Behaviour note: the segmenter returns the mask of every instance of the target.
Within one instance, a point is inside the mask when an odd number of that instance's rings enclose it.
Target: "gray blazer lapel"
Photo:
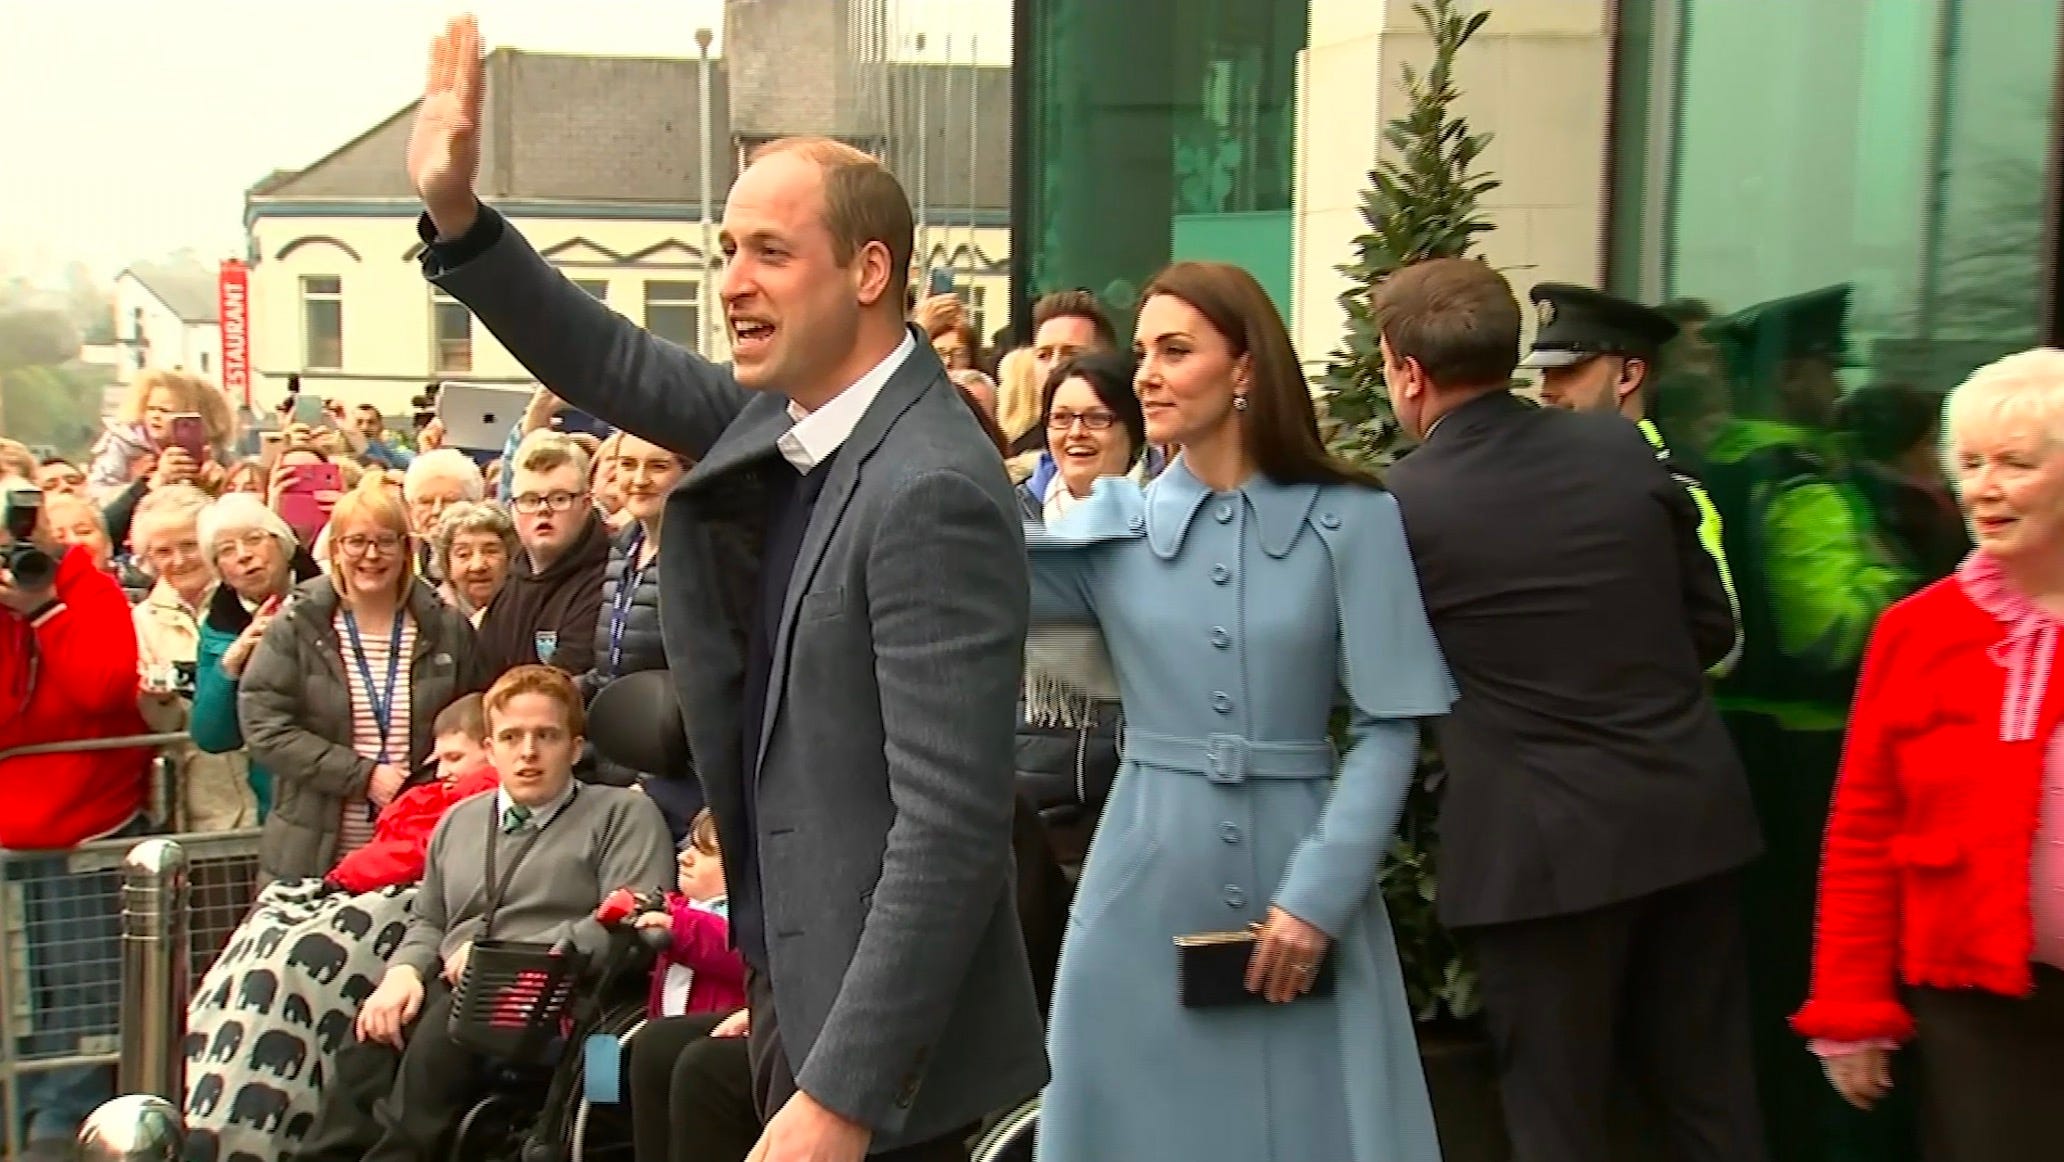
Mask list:
[[[758,754],[764,759],[784,688],[794,626],[800,603],[824,556],[825,550],[854,494],[860,468],[880,444],[897,419],[917,401],[935,380],[951,388],[941,365],[925,344],[919,344],[872,402],[847,440],[841,445],[798,551],[775,638]]]
[[[794,424],[787,411],[787,398],[766,393],[753,399],[677,487],[681,492],[692,493],[708,482],[725,476],[746,465],[776,452],[778,441]]]

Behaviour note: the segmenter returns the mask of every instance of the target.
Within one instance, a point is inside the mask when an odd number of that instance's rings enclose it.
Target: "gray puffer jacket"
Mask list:
[[[364,798],[375,764],[351,749],[352,713],[344,659],[334,626],[340,600],[327,575],[300,584],[290,605],[271,626],[248,662],[238,690],[238,716],[250,757],[274,775],[274,803],[260,839],[260,871],[269,879],[322,876],[334,866],[344,803]],[[407,753],[397,765],[411,772],[429,757],[434,717],[456,698],[486,687],[471,624],[419,580],[409,595],[406,609],[417,627],[410,664],[410,735]]]

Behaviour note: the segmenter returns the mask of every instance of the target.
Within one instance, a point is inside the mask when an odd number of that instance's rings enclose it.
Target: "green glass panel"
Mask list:
[[[1307,0],[1020,0],[1031,7],[1021,24],[1031,32],[1015,44],[1016,67],[1029,71],[1031,96],[1017,123],[1031,135],[1029,201],[1012,245],[1023,249],[1031,285],[1015,289],[1024,296],[1080,287],[1095,291],[1126,334],[1140,287],[1159,269],[1180,256],[1236,260],[1260,277],[1281,306],[1287,303],[1295,58],[1306,44]]]
[[[1767,852],[1742,872],[1759,1086],[1773,1158],[1785,1162],[1906,1162],[1916,1156],[1913,1102],[1922,1083],[1901,1062],[1893,1095],[1867,1115],[1838,1100],[1784,1019],[1805,1000],[1818,864],[1861,651],[1886,605],[1952,569],[1969,545],[1937,457],[1939,398],[1981,365],[2036,344],[2041,331],[2046,173],[2055,147],[2049,125],[2058,70],[2059,0],[1623,0],[1611,268],[1617,290],[1675,302],[1683,318],[1712,317],[1664,353],[1653,410],[1679,462],[1704,477],[1720,516],[1742,611],[1743,659],[1715,688],[1763,822]]]

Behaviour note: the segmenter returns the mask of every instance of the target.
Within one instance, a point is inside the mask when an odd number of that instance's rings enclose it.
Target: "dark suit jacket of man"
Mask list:
[[[1708,691],[1702,671],[1734,646],[1734,618],[1716,566],[1699,544],[1697,508],[1633,425],[1618,416],[1538,409],[1502,390],[1466,403],[1441,419],[1422,446],[1390,472],[1430,620],[1462,695],[1437,732],[1449,774],[1441,818],[1440,916],[1453,927],[1575,914],[1739,867],[1760,851],[1759,832],[1743,771]]]
[[[1047,1079],[1043,1031],[1009,883],[1014,715],[1030,601],[1021,527],[1004,466],[925,342],[918,342],[837,453],[797,557],[774,648],[754,807],[772,985],[783,1047],[800,1088],[830,1108],[875,1128],[874,1150],[933,1139],[1034,1093]],[[515,230],[488,210],[467,237],[426,252],[426,269],[557,395],[621,428],[700,461],[666,502],[662,559],[662,636],[733,882],[748,827],[740,723],[749,621],[756,605],[768,473],[793,471],[776,446],[791,424],[786,397],[745,390],[727,370],[653,336],[610,311],[547,265]]]

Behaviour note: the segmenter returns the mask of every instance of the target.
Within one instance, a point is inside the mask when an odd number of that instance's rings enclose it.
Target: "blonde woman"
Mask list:
[[[400,792],[429,755],[434,715],[457,697],[484,688],[471,625],[415,576],[406,509],[398,497],[383,489],[350,491],[338,500],[330,518],[328,574],[303,584],[266,632],[244,669],[237,707],[250,758],[274,774],[274,803],[260,843],[260,870],[271,879],[322,875],[371,837],[376,813]]]
[[[182,372],[151,369],[141,372],[131,384],[124,403],[94,446],[87,484],[96,502],[110,506],[120,494],[147,480],[149,489],[180,483],[198,483],[212,492],[220,486],[229,449],[236,435],[236,422],[227,397],[206,380]],[[174,416],[185,413],[200,415],[209,456],[199,461],[174,444]]]
[[[140,711],[154,732],[183,732],[190,729],[201,633],[200,624],[218,583],[212,556],[204,548],[198,525],[211,499],[192,485],[176,485],[146,496],[134,515],[131,535],[136,554],[158,578],[153,588],[132,611],[138,642],[141,679]],[[181,831],[214,832],[256,825],[259,803],[249,782],[247,761],[242,753],[214,754],[201,751],[188,740],[165,749],[178,795],[178,824]]]
[[[1030,475],[1045,449],[1043,434],[1044,409],[1043,384],[1036,355],[1030,347],[1021,347],[1005,354],[999,361],[997,379],[997,417],[1000,428],[1013,449],[1020,449],[1009,462],[1013,483],[1021,483]],[[1029,439],[1035,432],[1040,436],[1037,440]]]

